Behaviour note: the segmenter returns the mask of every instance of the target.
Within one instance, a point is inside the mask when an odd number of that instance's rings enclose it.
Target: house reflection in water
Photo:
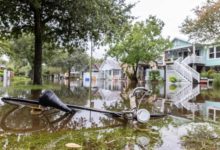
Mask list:
[[[98,80],[97,83],[93,83],[98,86],[96,87],[100,98],[96,98],[92,100],[92,107],[102,109],[112,109],[117,108],[122,106],[122,102],[120,94],[121,94],[122,86],[122,82],[119,80],[114,80],[110,81],[106,80]]]
[[[180,115],[184,115],[183,116],[194,120],[196,116],[199,116],[205,119],[210,119],[210,116],[213,121],[217,121],[218,117],[217,116],[217,111],[220,111],[220,102],[213,101],[211,100],[207,100],[207,97],[205,100],[200,99],[201,92],[200,89],[200,84],[195,85],[191,84],[186,84],[184,83],[173,91],[172,88],[167,88],[170,87],[166,85],[166,100],[170,102],[171,102],[172,107],[174,107],[178,109],[178,110],[182,110],[183,114]]]
[[[212,116],[213,121],[216,121],[217,119],[217,111],[219,111],[220,113],[220,102],[206,101],[205,102],[203,105],[203,112],[206,112],[204,114],[206,115],[206,119],[210,119],[208,118]]]

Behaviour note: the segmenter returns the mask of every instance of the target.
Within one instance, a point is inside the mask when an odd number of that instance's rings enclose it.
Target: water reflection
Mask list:
[[[34,107],[33,106],[29,107],[15,106],[8,106],[11,108],[6,111],[6,112],[2,114],[1,119],[0,125],[2,129],[6,132],[14,132],[18,133],[33,132],[42,130],[55,131],[64,128],[71,118],[73,114],[62,113],[62,112],[55,110],[51,110],[43,111],[38,114],[34,114],[33,111]]]
[[[194,85],[183,83],[179,83],[175,85],[175,89],[171,88],[174,85],[170,84],[165,84],[161,83],[157,84],[153,83],[147,83],[143,86],[154,91],[151,96],[147,97],[147,99],[143,101],[144,107],[147,106],[152,113],[171,113],[174,115],[192,119],[195,119],[196,116],[200,116],[206,119],[211,118],[215,121],[217,120],[217,115],[220,107],[218,102],[212,103],[207,100],[199,101],[198,99],[200,96],[200,85],[192,86]],[[89,92],[89,88],[84,86],[80,80],[72,81],[68,83],[64,80],[63,82],[55,82],[62,88],[53,90],[63,101],[67,103],[96,108],[100,109],[115,110],[119,111],[129,109],[129,104],[123,99],[122,94],[125,90],[126,86],[123,82],[117,80],[115,81],[108,81],[104,80],[100,81],[95,81],[98,83],[93,83],[97,86],[91,89],[91,99],[88,98]],[[110,123],[117,123],[117,121],[102,114],[93,112],[85,111],[78,111],[68,119],[68,124],[66,120],[66,125],[63,125],[63,128],[74,128],[72,129],[86,128],[99,127],[109,125],[113,125]],[[15,97],[20,97],[34,99],[38,98],[42,90],[4,90],[2,91],[2,95],[9,95]],[[37,120],[35,115],[33,119],[33,117],[28,110],[29,108],[24,108],[16,110],[13,109],[13,115],[7,115],[16,118],[13,120],[18,122],[6,122],[9,124],[19,124],[19,121],[24,122],[22,121],[31,123],[30,119],[31,120]],[[52,114],[56,119],[64,115],[60,112]],[[41,124],[45,127],[45,124],[50,125],[49,124],[46,119],[41,120],[44,124],[39,122],[39,129]],[[6,105],[1,108],[8,107],[8,105]],[[24,121],[24,119],[28,119],[29,121]]]
[[[172,112],[176,115],[184,116],[184,117],[195,120],[197,116],[198,117],[202,118],[201,119],[217,121],[216,119],[217,113],[220,109],[220,103],[219,101],[220,95],[214,95],[215,92],[220,93],[213,89],[211,90],[206,88],[202,88],[202,92],[201,90],[200,84],[195,85],[188,83],[186,83],[182,82],[184,83],[179,83],[175,85],[175,89],[173,88],[173,84],[169,83],[166,84],[166,100],[171,102],[172,108]],[[210,111],[211,113],[213,118],[211,120],[210,115]],[[208,95],[205,93],[209,93]],[[202,84],[201,86],[204,87]]]
[[[52,132],[57,131],[64,129],[72,129],[93,128],[97,127],[110,126],[119,125],[122,123],[118,121],[101,114],[92,112],[91,115],[92,115],[92,119],[90,118],[89,111],[80,111],[73,114],[66,113],[59,111],[55,109],[50,109],[44,110],[38,114],[34,114],[33,111],[34,108],[37,108],[37,106],[26,107],[18,106],[7,106],[9,107],[6,112],[2,113],[0,125],[2,130],[5,132],[22,133],[29,132],[44,131],[48,131]]]
[[[69,114],[53,109],[46,109],[39,113],[34,113],[33,109],[37,107],[30,106],[26,107],[9,105],[0,101],[0,121],[0,133],[21,133],[40,132],[44,131],[53,132],[64,130],[96,129],[107,129],[110,127],[117,127],[119,126],[124,129],[125,124],[119,120],[99,113],[87,111],[78,111],[74,114]],[[200,85],[193,85],[185,83],[178,83],[174,85],[169,83],[151,83],[150,82],[141,85],[153,91],[151,95],[146,97],[142,102],[141,107],[147,108],[152,113],[171,113],[175,118],[172,120],[181,120],[187,121],[199,119],[216,121],[219,121],[218,116],[220,112],[220,102],[218,101],[220,97],[219,91],[211,90],[209,89],[201,90]],[[132,89],[127,83],[116,80],[112,81],[103,80],[94,82],[91,90],[79,80],[72,81],[68,82],[68,80],[60,80],[53,83],[47,83],[53,85],[55,94],[66,103],[108,110],[126,110],[130,108],[130,104],[126,97]],[[165,149],[169,145],[176,146],[181,149],[180,141],[179,138],[184,134],[175,134],[179,132],[173,125],[161,119],[162,123],[158,123],[157,126],[152,129],[161,133],[162,143],[164,144],[157,144],[156,149]],[[36,99],[43,90],[20,89],[10,88],[0,88],[0,96],[6,96],[21,97],[31,99]],[[147,145],[151,143],[153,139],[145,133],[143,136],[143,131],[141,131],[142,134],[134,134],[130,135],[131,141],[130,139],[122,146],[124,149],[129,148],[133,148],[146,149]],[[107,138],[107,144],[116,143],[111,139]],[[130,128],[136,131],[135,125]],[[156,140],[160,142],[157,135]],[[89,97],[89,93],[91,93],[91,97]],[[127,131],[123,131],[124,135]],[[108,134],[106,132],[103,136]],[[172,139],[178,139],[176,141]],[[169,124],[165,127],[163,126]]]
[[[8,110],[7,113],[2,113],[2,126],[4,130],[12,130],[16,125],[20,125],[18,129],[16,127],[14,131],[19,131],[23,132],[27,131],[44,130],[49,130],[66,128],[76,129],[97,127],[108,126],[121,123],[114,119],[110,118],[105,115],[98,113],[86,111],[79,111],[75,114],[70,116],[71,115],[62,114],[62,112],[50,113],[50,111],[44,111],[39,115],[35,115],[31,114],[31,108],[27,107],[15,107]],[[118,109],[118,108],[122,109],[122,103],[120,100],[120,95],[121,85],[115,82],[112,84],[107,84],[107,82],[103,82],[98,84],[105,89],[97,88],[93,88],[91,93],[92,97],[91,102],[88,98],[89,89],[87,87],[79,86],[82,85],[79,81],[73,81],[68,84],[64,82],[64,84],[60,82],[58,83],[61,87],[60,90],[54,89],[55,93],[66,103],[75,104],[83,106],[90,106],[92,103],[91,107],[103,109]],[[22,97],[23,98],[35,99],[39,97],[41,90],[13,90],[13,91],[9,89],[5,91],[5,92],[2,96]],[[8,108],[11,106],[5,105],[0,109]],[[59,124],[59,127],[53,124]],[[51,119],[56,118],[57,121]],[[65,122],[65,125],[62,123],[60,122]],[[69,85],[71,86],[66,86],[65,84]],[[61,128],[61,124],[63,124],[62,128]]]

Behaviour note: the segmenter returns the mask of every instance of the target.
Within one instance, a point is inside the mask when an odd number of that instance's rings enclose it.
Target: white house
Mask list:
[[[97,82],[96,82],[99,77],[99,66],[97,64],[93,64],[92,66],[91,75],[92,87],[96,87],[97,86]],[[89,66],[86,66],[82,72],[83,84],[84,86],[89,87],[90,85],[90,75]]]
[[[115,80],[122,79],[122,70],[119,63],[117,61],[108,59],[104,61],[101,65],[99,69],[99,73],[100,73],[99,77],[100,79]]]

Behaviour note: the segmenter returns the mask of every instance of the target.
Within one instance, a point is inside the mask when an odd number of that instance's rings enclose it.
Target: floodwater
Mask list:
[[[83,149],[109,149],[140,150],[144,149],[167,150],[173,149],[177,150],[194,149],[220,149],[220,130],[219,126],[220,122],[220,92],[207,85],[193,85],[186,83],[170,84],[172,83],[152,83],[143,83],[138,85],[152,91],[151,94],[145,97],[137,97],[139,108],[145,108],[152,114],[166,114],[166,117],[152,118],[146,123],[142,124],[134,120],[128,121],[92,111],[79,110],[72,114],[70,114],[51,108],[43,108],[37,105],[21,104],[8,104],[0,100],[0,143],[1,149],[50,149],[67,149],[66,144],[71,143],[78,144]],[[97,81],[92,83],[92,88],[89,88],[89,83],[78,80],[68,82],[68,80],[62,80],[53,82],[45,82],[47,86],[43,89],[37,90],[23,83],[17,84],[4,84],[0,89],[0,97],[15,97],[36,100],[43,91],[48,89],[53,90],[58,97],[66,103],[105,110],[118,111],[130,110],[130,104],[128,95],[132,92],[133,88],[124,81]]]

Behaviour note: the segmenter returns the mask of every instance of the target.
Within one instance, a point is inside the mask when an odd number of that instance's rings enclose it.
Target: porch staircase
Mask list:
[[[196,70],[189,66],[189,64],[193,64],[195,60],[200,59],[199,56],[197,59],[197,56],[192,55],[185,58],[186,59],[180,58],[179,58],[173,62],[173,64],[168,66],[167,69],[167,78],[170,74],[174,74],[180,77],[181,79],[181,81],[185,81],[185,83],[183,87],[174,94],[171,97],[171,101],[172,99],[174,105],[175,105],[179,108],[184,108],[189,111],[196,112],[194,111],[198,111],[199,107],[196,103],[190,102],[189,101],[197,96],[200,92],[200,86],[197,84],[194,88],[193,83],[199,83],[200,81],[200,75]]]
[[[185,108],[187,110],[194,112],[199,110],[199,108],[197,104],[192,102],[188,102],[191,100],[196,97],[196,96],[200,94],[200,87],[199,85],[195,85],[197,86],[193,88],[193,85],[191,84],[189,84],[185,86],[171,97],[171,101],[172,100],[174,105],[175,105],[179,108]]]
[[[200,75],[196,70],[189,66],[189,64],[192,62],[190,61],[192,56],[189,56],[184,59],[181,58],[181,57],[176,60],[175,60],[173,64],[167,67],[167,72],[169,75],[170,71],[175,72],[175,74],[176,74],[181,77],[182,80],[187,81],[191,83],[199,83],[200,81]]]

